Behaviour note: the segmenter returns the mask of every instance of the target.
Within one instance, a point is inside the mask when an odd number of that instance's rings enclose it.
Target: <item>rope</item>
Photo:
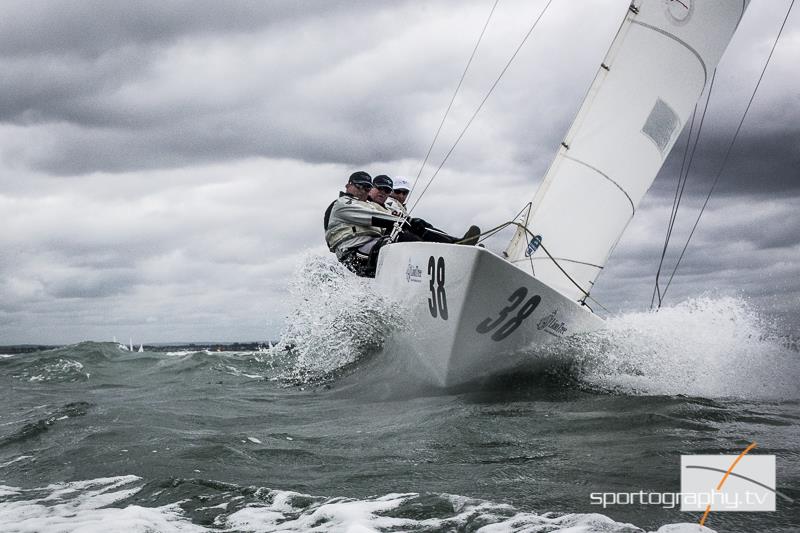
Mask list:
[[[464,135],[492,93],[515,58],[534,30],[552,2],[552,0],[548,0],[543,10],[535,20],[526,34],[512,55],[467,123],[464,127],[438,167],[429,180],[425,187],[409,210],[409,214],[412,212],[424,195]]]
[[[482,240],[480,239],[479,243],[487,240],[507,227],[513,223],[507,222],[481,233]],[[528,202],[513,218],[513,220],[517,220],[522,214],[525,210],[530,210],[532,203]]]
[[[544,245],[540,243],[539,247],[543,250],[548,257],[572,284],[584,295],[584,299],[589,299],[598,305],[607,312],[611,313],[608,309],[595,299],[576,282],[561,266],[556,258],[551,255]],[[533,234],[526,226],[515,220],[512,220],[499,225],[480,234],[481,239],[479,243],[491,237],[503,229],[509,226],[516,226],[522,230],[533,239]],[[457,241],[456,244],[460,243],[462,241]],[[520,214],[524,211],[524,207]],[[585,302],[580,302],[585,305]]]
[[[457,95],[464,80],[468,70],[475,56],[490,21],[499,1],[495,0],[494,4],[485,23],[473,50],[445,112],[443,116],[436,132],[423,161],[412,186],[412,191],[416,187],[417,183],[440,133]]]
[[[729,159],[733,147],[737,139],[748,112],[754,100],[755,96],[769,64],[794,4],[795,0],[792,0],[782,24],[774,42],[765,64],[742,117],[731,142],[728,147],[723,160],[696,220],[667,283],[662,298],[666,296],[666,293],[671,283],[695,231],[702,215]]]
[[[598,301],[590,296],[589,292],[585,291],[561,266],[556,258],[551,255],[544,245],[540,243],[539,247],[543,250],[548,257],[572,284],[584,295],[584,299],[589,299],[598,305],[607,312],[612,313]],[[532,238],[535,236],[526,226],[516,221],[512,221],[505,224],[507,225],[514,225],[523,230],[526,234]]]

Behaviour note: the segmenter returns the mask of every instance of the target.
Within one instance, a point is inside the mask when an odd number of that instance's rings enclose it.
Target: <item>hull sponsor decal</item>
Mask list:
[[[411,259],[409,258],[408,264],[406,272],[406,278],[407,282],[412,283],[410,282],[421,283],[422,281],[422,272],[421,268],[417,265],[412,263]]]
[[[562,336],[567,332],[567,328],[566,324],[558,319],[558,310],[554,309],[551,313],[540,319],[537,325],[537,329],[558,336]]]

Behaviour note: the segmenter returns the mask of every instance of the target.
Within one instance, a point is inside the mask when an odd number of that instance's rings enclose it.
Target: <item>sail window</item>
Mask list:
[[[679,123],[678,117],[671,107],[662,100],[658,98],[641,131],[650,138],[664,155],[668,148]]]

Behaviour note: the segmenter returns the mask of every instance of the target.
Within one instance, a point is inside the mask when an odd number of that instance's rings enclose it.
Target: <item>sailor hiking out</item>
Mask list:
[[[408,179],[403,177],[395,177],[393,181],[393,189],[385,203],[385,207],[395,216],[408,216],[408,211],[406,206],[406,202],[411,189],[411,185]]]
[[[402,228],[397,237],[397,242],[424,241],[475,245],[480,235],[480,229],[473,225],[461,239],[449,235],[434,228],[422,219],[411,219],[406,221],[404,216],[395,216],[385,205],[387,198],[393,191],[393,182],[387,175],[380,175],[373,180],[369,174],[363,171],[352,173],[349,178],[344,192],[340,192],[339,198],[330,204],[324,215],[325,238],[330,251],[336,254],[338,260],[357,275],[367,277],[374,277],[380,248],[390,242],[390,233],[396,222],[402,224]]]

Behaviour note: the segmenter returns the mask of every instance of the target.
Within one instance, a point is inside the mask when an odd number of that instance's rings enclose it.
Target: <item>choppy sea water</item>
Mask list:
[[[742,300],[703,298],[652,313],[634,313],[610,318],[606,332],[567,340],[546,352],[551,366],[453,390],[435,389],[408,377],[397,363],[405,355],[382,350],[382,340],[402,323],[402,312],[372,292],[368,281],[345,276],[334,264],[310,260],[291,289],[296,304],[281,342],[273,349],[251,352],[131,352],[114,343],[87,342],[52,350],[0,357],[0,532],[388,531],[575,532],[701,531],[699,513],[686,513],[665,504],[597,505],[590,494],[679,493],[681,454],[739,454],[750,442],[758,442],[754,453],[775,454],[777,489],[795,502],[778,499],[776,512],[749,513],[711,512],[705,525],[715,530],[793,532],[800,528],[800,353]]]

